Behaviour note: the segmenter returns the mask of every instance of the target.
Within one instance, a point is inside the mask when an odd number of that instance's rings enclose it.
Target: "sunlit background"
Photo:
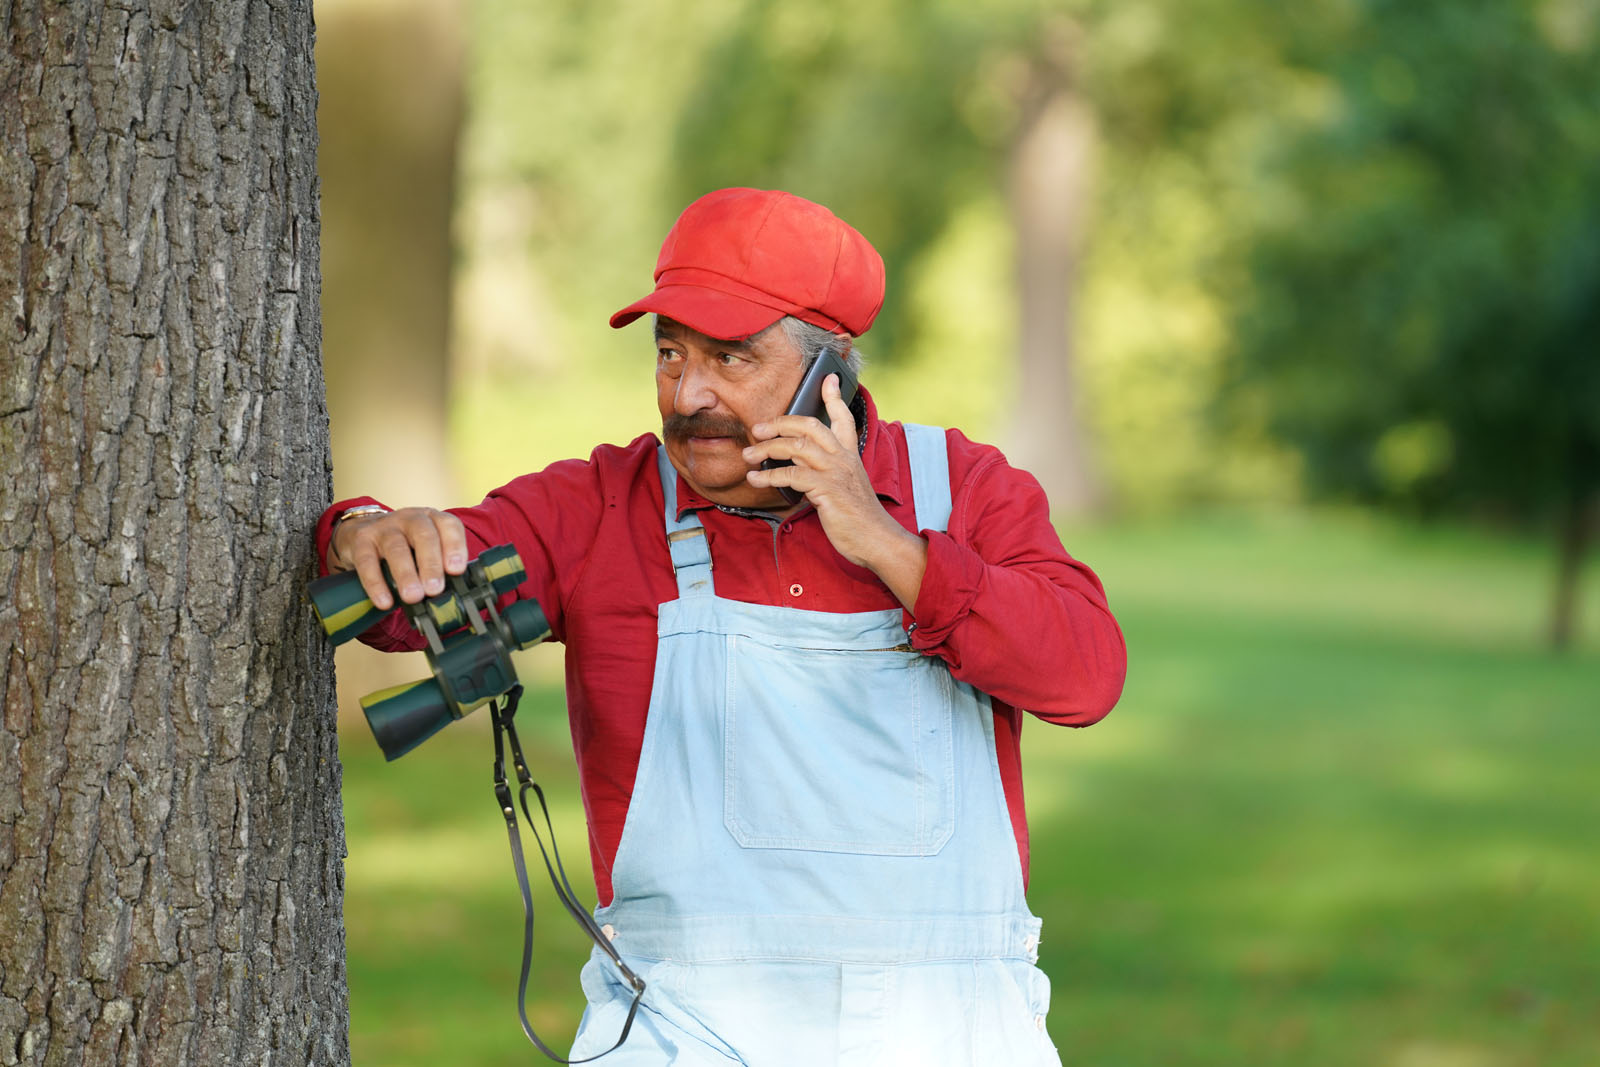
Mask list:
[[[1592,557],[1600,500],[1600,0],[1055,0],[544,0],[322,0],[318,2],[325,341],[338,496],[369,494],[395,505],[469,503],[510,477],[657,429],[648,327],[610,331],[606,316],[646,292],[661,236],[687,201],[720,185],[781,187],[827,204],[875,242],[890,268],[886,309],[865,341],[867,384],[887,417],[954,426],[999,445],[1046,483],[1067,548],[1098,570],[1130,643],[1129,686],[1113,716],[1087,732],[1032,725],[1023,738],[1034,858],[1030,899],[1047,924],[1041,960],[1054,985],[1050,1030],[1067,1063],[1573,1067],[1600,1063],[1600,573]],[[427,671],[419,659],[341,649],[352,1037],[358,1065],[534,1063],[513,1009],[522,914],[489,781],[491,743],[481,714],[386,766],[358,713],[359,693]],[[560,649],[543,648],[521,661],[532,691],[521,716],[576,884],[593,893],[560,686]],[[575,976],[587,944],[539,885],[532,1021],[563,1048],[583,1007]]]

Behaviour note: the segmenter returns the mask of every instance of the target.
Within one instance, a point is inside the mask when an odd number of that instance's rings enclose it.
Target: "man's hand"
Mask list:
[[[327,561],[330,571],[355,570],[368,597],[378,609],[387,611],[395,605],[382,575],[381,566],[385,561],[403,602],[415,603],[444,591],[444,576],[464,573],[468,559],[464,526],[454,515],[431,508],[408,508],[380,515],[360,516],[336,524],[330,541]]]
[[[821,391],[832,426],[808,416],[784,416],[750,427],[755,443],[744,450],[742,458],[758,467],[746,474],[750,485],[765,488],[787,486],[803,494],[816,511],[830,542],[843,558],[873,571],[908,609],[913,608],[926,564],[927,542],[900,526],[883,508],[859,457],[855,420],[841,396],[837,374],[828,376]],[[769,459],[792,461],[792,466],[763,471],[758,465]]]

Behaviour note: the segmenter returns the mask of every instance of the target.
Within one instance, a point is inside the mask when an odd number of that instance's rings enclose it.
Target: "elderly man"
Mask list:
[[[1121,694],[1126,650],[1097,578],[1063,550],[1037,481],[961,433],[883,421],[864,388],[847,404],[835,374],[822,387],[827,420],[784,413],[808,365],[828,346],[859,368],[853,341],[869,328],[884,298],[883,263],[866,238],[822,207],[784,192],[728,188],[703,196],[684,211],[662,245],[652,293],[612,316],[614,328],[653,312],[662,441],[650,434],[514,480],[473,508],[388,510],[368,499],[336,503],[317,532],[327,567],[357,570],[377,606],[392,607],[379,567],[386,560],[404,601],[434,594],[482,548],[512,541],[528,569],[520,594],[537,598],[567,651],[567,695],[599,899],[596,917],[623,958],[649,983],[631,1036],[606,1062],[618,1064],[1058,1064],[1045,1027],[1049,983],[1036,966],[1040,926],[1023,898],[1029,851],[1019,765],[1023,710],[1049,723],[1083,726],[1102,718]],[[572,1057],[604,1052],[626,1019],[632,993],[598,951],[582,975],[589,1004]],[[419,645],[398,612],[366,639],[382,649]]]

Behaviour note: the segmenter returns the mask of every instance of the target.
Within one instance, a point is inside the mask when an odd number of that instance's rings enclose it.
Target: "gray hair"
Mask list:
[[[786,316],[756,335],[781,328],[788,340],[802,355],[802,369],[807,369],[819,358],[824,348],[831,348],[839,355],[849,371],[859,380],[864,360],[851,334],[837,333],[792,316]],[[659,314],[651,314],[656,339],[662,336]]]
[[[774,327],[781,327],[791,344],[801,352],[804,368],[809,368],[819,357],[824,348],[832,348],[840,357],[851,373],[859,380],[861,373],[863,358],[850,335],[837,333],[792,316],[785,316]]]

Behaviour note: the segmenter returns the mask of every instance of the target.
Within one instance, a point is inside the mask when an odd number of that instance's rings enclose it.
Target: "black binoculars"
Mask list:
[[[428,643],[425,652],[433,677],[371,693],[360,699],[367,721],[387,760],[392,761],[407,753],[454,720],[510,690],[517,682],[510,651],[534,646],[550,637],[550,628],[540,605],[533,599],[517,600],[502,611],[497,608],[498,597],[512,592],[526,577],[524,565],[510,543],[489,548],[468,564],[463,575],[447,575],[446,591],[415,604],[403,604],[386,565],[382,572],[393,596]],[[337,645],[360,635],[388,614],[372,605],[355,571],[345,571],[312,581],[308,587],[313,605],[331,641]]]

